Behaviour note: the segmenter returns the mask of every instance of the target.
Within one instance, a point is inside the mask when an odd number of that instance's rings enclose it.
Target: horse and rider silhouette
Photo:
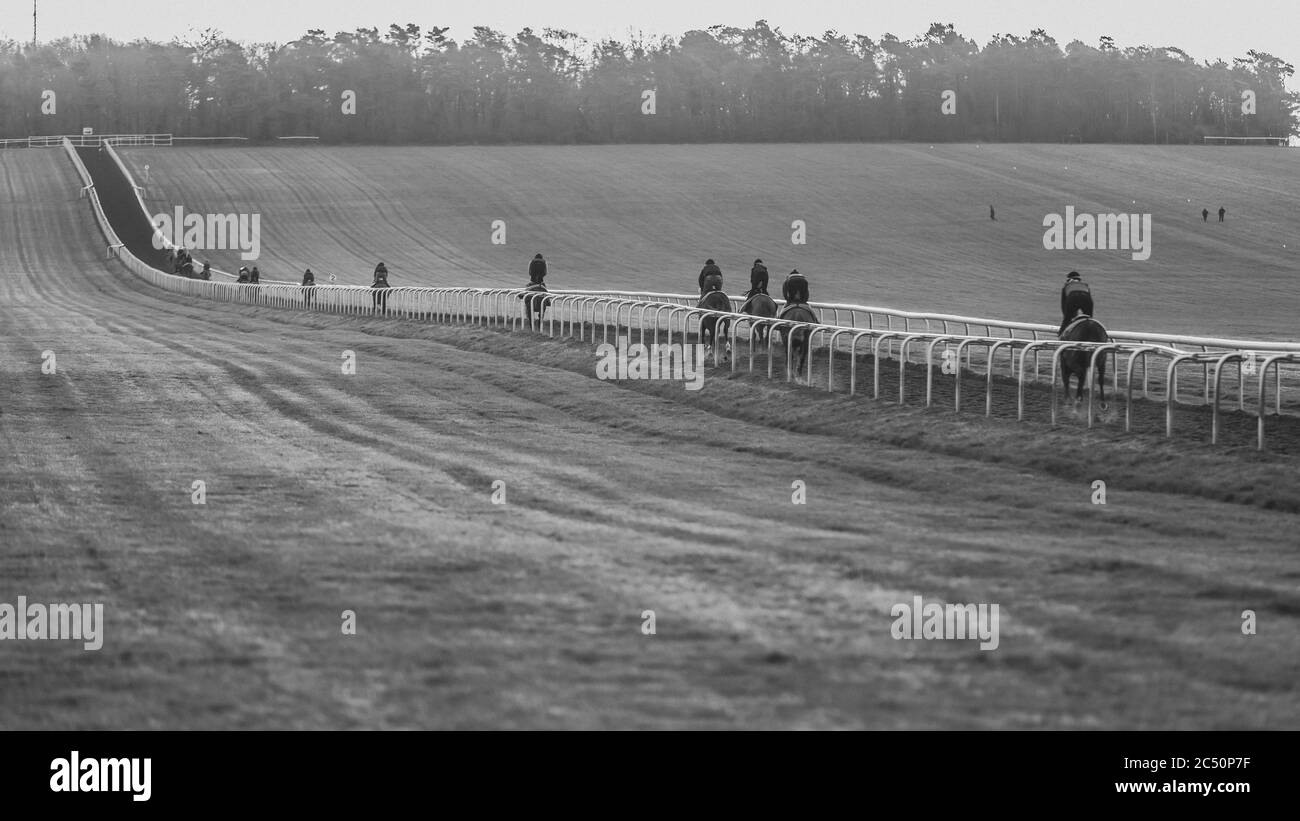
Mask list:
[[[1107,343],[1111,341],[1105,327],[1093,317],[1094,306],[1089,286],[1083,282],[1077,271],[1070,271],[1061,293],[1062,322],[1058,334],[1058,340],[1070,342]],[[1082,401],[1093,353],[1092,348],[1073,347],[1064,349],[1060,357],[1065,398],[1070,399],[1070,382],[1072,378],[1078,379],[1075,400],[1076,406]],[[1102,355],[1097,362],[1096,377],[1103,411],[1108,409],[1105,393],[1106,355]]]
[[[774,318],[777,313],[777,304],[768,293],[768,271],[761,259],[756,259],[750,275],[751,288],[745,295],[745,300],[739,312],[761,319]],[[761,344],[766,343],[770,329],[770,323],[754,322],[754,339]]]
[[[373,273],[372,289],[376,292],[372,296],[372,310],[376,313],[387,315],[387,301],[388,295],[385,291],[391,287],[388,281],[388,270],[385,263],[381,261],[377,265]]]
[[[549,292],[544,282],[548,272],[548,266],[542,254],[538,253],[529,263],[529,284],[525,288],[525,293],[518,296],[522,300],[524,320],[533,331],[539,329],[547,311],[555,297],[548,296]]]
[[[788,357],[792,372],[797,380],[802,380],[807,360],[808,345],[812,330],[806,326],[820,324],[819,318],[809,305],[809,286],[806,277],[795,269],[786,278],[782,287],[782,294],[786,303],[776,317],[781,320],[804,323],[786,331]]]
[[[730,298],[722,291],[723,281],[721,270],[712,259],[708,259],[699,276],[701,295],[696,307],[707,311],[730,314],[733,310]],[[726,339],[731,323],[730,319],[717,313],[708,313],[701,318],[700,331],[700,341],[707,346],[706,351],[713,353],[715,364],[717,363],[716,342],[719,337]],[[728,340],[722,361],[727,361],[730,355],[730,344]]]

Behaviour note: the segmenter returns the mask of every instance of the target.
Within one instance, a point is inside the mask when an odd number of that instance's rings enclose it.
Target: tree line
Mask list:
[[[166,43],[141,40],[123,43],[95,34],[34,45],[0,41],[0,129],[6,137],[80,132],[87,125],[100,133],[171,133],[188,136],[243,136],[262,141],[290,135],[312,135],[330,143],[579,143],[806,141],[1062,141],[1171,144],[1200,143],[1205,135],[1286,137],[1300,132],[1300,95],[1286,89],[1295,67],[1272,55],[1252,50],[1231,62],[1198,62],[1178,47],[1119,47],[1106,36],[1094,47],[1076,40],[1062,47],[1043,30],[997,36],[981,48],[948,25],[934,23],[925,34],[908,40],[827,32],[821,36],[789,35],[760,21],[747,28],[717,26],[672,37],[587,42],[570,31],[525,29],[512,37],[484,26],[458,42],[443,28],[410,24],[335,33],[314,29],[288,44],[238,43],[211,29]]]

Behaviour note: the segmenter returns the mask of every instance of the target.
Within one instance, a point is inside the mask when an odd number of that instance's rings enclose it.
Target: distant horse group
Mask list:
[[[789,303],[778,313],[778,305],[771,296],[760,291],[749,295],[739,312],[752,317],[751,332],[753,340],[761,345],[768,342],[774,323],[760,320],[781,320],[811,324],[820,324],[814,311],[804,302]],[[729,315],[734,312],[730,298],[720,290],[709,290],[701,297],[696,307],[709,312],[702,317],[700,323],[700,339],[714,354],[716,364],[728,361],[732,352],[728,339],[721,361],[716,356],[718,340],[727,339],[733,320]],[[787,330],[787,352],[792,371],[798,379],[804,375],[809,329],[802,327]],[[777,340],[782,339],[778,330]]]

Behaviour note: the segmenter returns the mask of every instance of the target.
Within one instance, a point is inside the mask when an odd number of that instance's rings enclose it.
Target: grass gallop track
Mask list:
[[[1087,436],[1091,462],[1075,459],[1081,433],[892,408],[751,379],[710,376],[703,390],[597,382],[591,347],[493,331],[258,309],[172,297],[99,260],[93,225],[52,153],[2,159],[6,186],[31,207],[6,211],[5,234],[23,238],[25,251],[0,251],[0,600],[103,601],[107,623],[104,650],[90,654],[67,642],[0,643],[0,725],[9,728],[473,727],[1296,728],[1300,601],[1294,514],[1162,486],[1163,477],[1222,472],[1235,487],[1282,473],[1283,462],[1238,451],[1168,448],[1148,437]],[[973,642],[893,641],[890,607],[913,599],[1001,605],[1000,649],[982,653]],[[1092,464],[1123,462],[1105,507],[1089,503]],[[1259,613],[1259,635],[1240,634],[1241,610]],[[341,611],[357,612],[357,636],[341,635]],[[58,374],[40,373],[41,351],[57,352]],[[807,505],[791,504],[793,481],[807,482]],[[357,373],[340,373],[342,351],[356,352]],[[655,610],[657,634],[642,635],[643,610]],[[206,482],[206,505],[191,504],[193,481]],[[506,504],[491,504],[494,481],[506,482]]]

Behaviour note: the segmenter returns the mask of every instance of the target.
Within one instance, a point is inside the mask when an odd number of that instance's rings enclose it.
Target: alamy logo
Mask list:
[[[149,801],[151,794],[151,758],[125,758],[80,759],[79,752],[74,749],[68,758],[56,758],[51,761],[50,768],[53,773],[50,779],[50,789],[54,792],[131,792],[135,802]]]
[[[999,604],[940,604],[932,602],[923,604],[922,596],[914,596],[912,603],[897,603],[891,609],[891,616],[895,619],[891,627],[891,635],[895,640],[912,639],[945,639],[952,640],[981,639],[980,650],[995,650],[999,645]]]
[[[701,344],[686,345],[678,343],[666,344],[653,343],[649,346],[640,343],[628,344],[628,337],[619,336],[616,345],[603,343],[597,347],[596,377],[602,380],[668,380],[685,382],[685,389],[695,391],[703,387],[705,346]]]
[[[172,214],[156,214],[153,218],[156,229],[152,240],[153,248],[163,251],[169,241],[173,246],[194,250],[240,250],[243,261],[257,260],[260,256],[260,214],[210,214],[186,213],[181,206],[177,206]]]
[[[1076,214],[1073,206],[1066,206],[1064,216],[1053,213],[1044,216],[1043,224],[1046,229],[1043,239],[1043,247],[1048,250],[1132,250],[1132,259],[1144,261],[1151,256],[1152,218],[1150,214]]]
[[[47,605],[40,603],[28,604],[26,596],[18,596],[16,605],[0,602],[0,640],[81,640],[85,650],[100,650],[103,644],[103,603],[77,604],[54,603]]]

